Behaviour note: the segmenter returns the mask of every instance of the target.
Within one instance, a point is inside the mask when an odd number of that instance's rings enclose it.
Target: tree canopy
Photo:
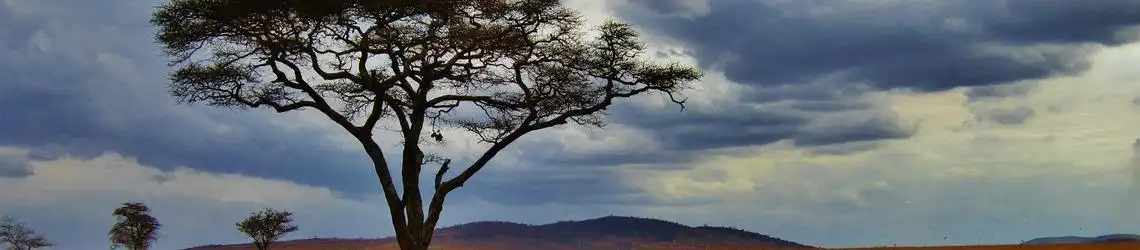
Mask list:
[[[286,234],[297,231],[299,227],[292,224],[292,213],[287,211],[280,211],[269,208],[253,213],[245,219],[236,223],[238,230],[251,238],[256,248],[260,250],[267,250],[271,244],[279,239]]]
[[[145,204],[136,202],[128,202],[113,211],[112,215],[116,217],[117,222],[112,227],[108,233],[113,248],[124,247],[131,250],[142,250],[149,249],[158,237],[158,231],[161,226],[157,219],[150,215],[150,210]]]
[[[428,246],[446,195],[461,186],[508,145],[530,132],[565,124],[604,127],[606,111],[616,100],[651,93],[663,94],[684,107],[679,93],[703,75],[697,69],[675,63],[655,63],[644,57],[645,46],[632,26],[612,20],[594,29],[585,29],[582,16],[556,0],[172,0],[156,9],[150,21],[159,28],[156,38],[175,68],[170,74],[170,93],[184,104],[200,103],[225,108],[268,108],[280,112],[308,109],[318,111],[357,139],[373,162],[402,248],[419,249]],[[463,130],[491,146],[449,179],[444,177],[454,156],[422,151],[422,143],[444,141],[442,128]],[[377,139],[401,142],[400,176],[403,193],[397,193],[396,184]],[[419,184],[423,165],[431,162],[440,163],[426,215]],[[383,126],[391,126],[397,138],[373,136]]]
[[[0,242],[7,245],[4,249],[17,250],[29,250],[55,246],[55,244],[47,239],[42,235],[27,227],[24,223],[17,221],[13,218],[8,216],[4,216],[0,218]]]

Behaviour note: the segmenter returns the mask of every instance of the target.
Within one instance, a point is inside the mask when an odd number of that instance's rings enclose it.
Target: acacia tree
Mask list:
[[[113,211],[112,215],[116,217],[117,221],[112,227],[108,234],[113,248],[124,247],[131,250],[142,250],[149,249],[158,237],[157,233],[161,225],[154,217],[150,215],[150,210],[145,204],[136,202],[128,202]]]
[[[245,219],[236,223],[238,230],[250,237],[253,241],[256,248],[260,250],[267,250],[271,244],[284,235],[298,230],[298,226],[292,224],[292,213],[287,211],[279,211],[268,208],[251,214]]]
[[[224,108],[270,108],[277,112],[316,110],[355,137],[372,161],[402,250],[427,249],[448,193],[462,186],[511,143],[532,132],[561,125],[604,126],[605,110],[619,99],[653,93],[664,94],[683,108],[684,100],[676,94],[703,76],[697,69],[675,63],[657,64],[642,57],[644,46],[632,26],[612,20],[592,30],[584,29],[581,15],[556,0],[171,0],[155,10],[150,23],[158,27],[156,38],[175,69],[169,74],[171,94],[183,104],[201,103]],[[447,174],[452,156],[422,151],[428,143],[443,142],[443,128],[452,128],[472,135],[490,146],[455,174]],[[427,164],[440,164],[426,196],[421,191],[421,173]],[[390,165],[379,143],[394,142],[402,147],[399,162]],[[389,125],[395,136],[375,135]],[[400,190],[389,167],[399,170]]]
[[[9,245],[4,249],[17,250],[29,250],[54,246],[54,244],[43,236],[35,232],[22,223],[15,220],[12,217],[4,216],[0,218],[0,242]]]

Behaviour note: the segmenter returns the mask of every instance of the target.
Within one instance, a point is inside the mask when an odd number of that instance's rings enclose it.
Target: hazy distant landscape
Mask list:
[[[555,250],[586,249],[640,249],[646,247],[653,249],[664,247],[672,248],[715,247],[739,247],[767,249],[794,249],[813,248],[802,244],[738,229],[710,226],[692,227],[662,220],[619,216],[608,216],[589,220],[560,222],[542,225],[529,225],[507,222],[476,222],[439,229],[436,236],[439,249],[452,249],[456,247],[476,249],[551,249]],[[341,247],[367,249],[374,247],[381,249],[395,243],[393,238],[379,239],[305,239],[281,242],[282,249],[321,249]],[[237,245],[205,246],[191,248],[187,250],[209,250],[242,249],[248,248],[248,243]]]
[[[530,225],[508,222],[475,222],[439,229],[436,241],[431,249],[448,250],[490,250],[513,249],[578,250],[592,249],[607,250],[668,250],[693,249],[726,250],[734,249],[745,250],[757,249],[764,250],[824,249],[803,243],[790,241],[758,233],[738,229],[712,226],[694,227],[657,219],[617,216],[609,216],[593,219],[577,221],[566,221],[541,225]],[[1140,248],[1140,235],[1124,234],[1116,234],[1094,237],[1047,237],[1028,240],[1019,244],[1015,243],[1001,245],[913,246],[888,246],[833,248],[826,249],[844,249],[951,250],[955,249],[988,250],[1024,249],[1029,250],[1119,250]],[[364,239],[312,238],[283,241],[273,249],[288,250],[356,249],[361,250],[398,250],[393,238]],[[253,249],[250,244],[229,244],[198,246],[183,250],[244,250]]]

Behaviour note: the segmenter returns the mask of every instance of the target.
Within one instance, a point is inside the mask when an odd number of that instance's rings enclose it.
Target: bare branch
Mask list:
[[[449,166],[451,161],[450,159],[446,159],[441,165],[440,170],[436,173],[434,181],[434,187],[437,191],[439,189],[441,184],[442,184],[443,177],[449,169]]]

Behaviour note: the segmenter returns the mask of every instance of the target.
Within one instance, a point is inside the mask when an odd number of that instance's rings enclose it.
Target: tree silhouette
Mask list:
[[[161,225],[154,217],[150,215],[150,210],[145,204],[136,202],[128,202],[113,211],[112,215],[116,217],[117,221],[108,233],[112,244],[112,248],[124,247],[131,250],[142,250],[149,249],[153,243],[157,240],[157,233]]]
[[[12,217],[4,216],[0,218],[0,242],[8,246],[4,249],[15,250],[29,250],[54,246],[54,244],[41,235],[35,232],[22,223],[15,220]]]
[[[292,224],[292,213],[287,211],[277,211],[266,207],[264,210],[253,213],[245,219],[235,224],[239,230],[249,236],[252,240],[256,248],[260,250],[267,250],[271,244],[284,235],[298,230],[297,226]]]
[[[156,37],[175,69],[170,74],[170,93],[181,102],[237,109],[267,107],[279,113],[307,109],[319,112],[353,136],[373,162],[401,249],[408,250],[427,249],[448,193],[461,187],[512,142],[532,132],[566,124],[603,127],[605,112],[616,100],[652,93],[663,94],[682,107],[684,102],[677,94],[703,75],[697,69],[675,63],[657,64],[644,59],[644,46],[633,27],[613,20],[591,30],[584,29],[581,15],[556,0],[172,0],[161,6],[152,14],[151,23],[159,28]],[[425,144],[445,142],[442,128],[452,128],[472,135],[490,146],[455,174],[447,175],[453,156],[422,151]],[[441,165],[434,177],[426,212],[420,180],[423,167],[429,163]],[[400,161],[390,165],[379,143],[399,143],[402,148]],[[377,127],[394,127],[395,136],[376,136]],[[389,166],[399,170],[401,194]]]

